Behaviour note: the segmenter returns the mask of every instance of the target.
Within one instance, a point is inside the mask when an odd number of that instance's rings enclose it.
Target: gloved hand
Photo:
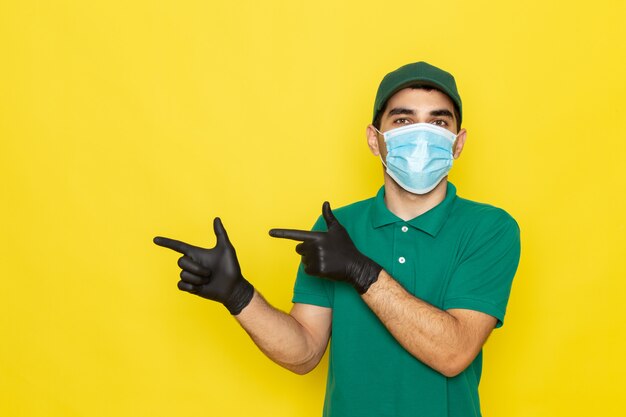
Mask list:
[[[268,233],[273,237],[290,239],[303,242],[296,246],[296,250],[301,256],[307,274],[350,283],[360,294],[364,294],[377,279],[382,267],[375,262],[358,251],[346,230],[335,217],[328,202],[323,203],[322,212],[328,228],[328,232],[321,232],[284,229],[273,229]]]
[[[154,244],[171,249],[184,255],[177,261],[182,270],[178,284],[178,289],[212,300],[220,302],[234,315],[239,314],[250,302],[254,293],[254,288],[242,275],[235,251],[219,218],[214,218],[214,230],[217,240],[216,247],[209,249],[198,247],[179,241],[163,237],[154,237]]]

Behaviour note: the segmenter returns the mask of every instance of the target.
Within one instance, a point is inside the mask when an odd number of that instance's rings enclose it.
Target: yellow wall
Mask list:
[[[468,143],[451,176],[462,196],[507,208],[522,226],[523,253],[504,328],[496,331],[487,343],[482,398],[486,417],[619,415],[623,396],[626,269],[625,185],[626,10],[625,1],[568,2],[393,2],[317,0],[312,2],[272,1],[1,1],[0,6],[0,272],[0,416],[320,416],[327,362],[309,376],[295,376],[271,363],[255,347],[223,307],[176,290],[176,256],[150,243],[156,233],[210,246],[214,243],[211,220],[220,214],[238,251],[244,274],[279,308],[288,309],[298,257],[289,245],[267,237],[270,227],[309,228],[326,198],[336,207],[373,195],[382,181],[379,161],[368,153],[364,133],[378,83],[385,73],[410,61],[425,60],[449,70],[456,76],[464,103]]]

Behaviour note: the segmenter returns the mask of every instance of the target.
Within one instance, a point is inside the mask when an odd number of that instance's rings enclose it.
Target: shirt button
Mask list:
[[[403,257],[401,257],[398,259],[399,263],[404,264],[406,261],[407,260]]]
[[[408,227],[406,226],[404,226],[401,228],[402,232],[406,232],[408,231]]]

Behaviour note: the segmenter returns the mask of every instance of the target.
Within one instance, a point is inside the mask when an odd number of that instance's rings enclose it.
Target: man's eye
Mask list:
[[[432,122],[432,124],[434,124],[438,126],[443,126],[441,127],[447,126],[447,122],[444,120],[438,119]]]
[[[394,121],[395,124],[409,124],[411,123],[408,119],[404,118],[399,118]]]

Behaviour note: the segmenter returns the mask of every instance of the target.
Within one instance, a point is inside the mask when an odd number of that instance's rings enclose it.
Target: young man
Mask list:
[[[372,124],[366,128],[368,146],[384,165],[384,184],[375,197],[332,211],[328,202],[323,203],[322,214],[312,231],[271,229],[270,236],[299,240],[296,251],[303,257],[295,285],[292,310],[289,314],[273,309],[241,274],[234,249],[219,218],[213,222],[218,244],[213,249],[204,249],[166,238],[155,238],[155,243],[182,253],[180,289],[223,303],[267,356],[285,368],[304,375],[318,364],[330,340],[330,359],[324,415],[345,417],[388,416],[481,416],[478,389],[482,367],[482,347],[493,329],[502,325],[511,286],[520,256],[519,228],[504,210],[460,198],[447,178],[453,160],[461,155],[467,134],[461,127],[462,105],[453,76],[422,61],[396,69],[384,78],[377,91]]]

